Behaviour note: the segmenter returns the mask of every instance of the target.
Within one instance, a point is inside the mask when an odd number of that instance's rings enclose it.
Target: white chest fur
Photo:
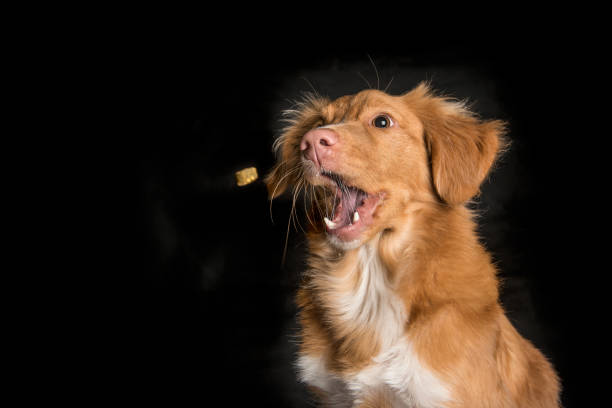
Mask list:
[[[338,317],[358,325],[367,325],[372,328],[378,337],[381,351],[366,368],[351,376],[341,377],[330,372],[326,367],[325,356],[301,355],[297,361],[300,380],[323,390],[329,395],[331,406],[349,407],[358,402],[369,392],[383,389],[393,397],[393,405],[399,407],[442,407],[444,402],[449,400],[449,392],[443,383],[426,367],[420,362],[404,330],[407,317],[403,303],[392,291],[383,266],[375,250],[372,246],[365,245],[359,248],[359,262],[353,273],[359,274],[358,278],[348,276],[343,279],[352,279],[358,283],[348,290],[338,281],[328,281],[332,288],[336,284],[339,289],[332,308]]]

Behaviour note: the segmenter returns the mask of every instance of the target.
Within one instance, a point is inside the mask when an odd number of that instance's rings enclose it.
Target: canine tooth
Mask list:
[[[359,218],[359,213],[356,211],[355,210],[353,217],[353,223],[355,223],[359,221],[360,217]]]
[[[332,229],[336,228],[336,223],[333,222],[326,217],[324,217],[324,220],[328,228]]]

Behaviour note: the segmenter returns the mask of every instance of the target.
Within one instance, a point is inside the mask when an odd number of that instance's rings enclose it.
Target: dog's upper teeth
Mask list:
[[[355,210],[353,217],[353,223],[354,223],[358,222],[360,218],[359,217],[359,213],[356,211]]]
[[[329,229],[333,229],[336,228],[337,224],[330,220],[326,217],[324,217],[324,220],[326,224]]]

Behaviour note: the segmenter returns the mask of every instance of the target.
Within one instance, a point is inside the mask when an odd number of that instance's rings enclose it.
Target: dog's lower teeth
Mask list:
[[[353,217],[353,223],[355,223],[359,221],[359,213],[356,211],[355,210]]]
[[[333,222],[326,217],[324,217],[324,221],[329,229],[333,229],[336,228],[336,223]]]

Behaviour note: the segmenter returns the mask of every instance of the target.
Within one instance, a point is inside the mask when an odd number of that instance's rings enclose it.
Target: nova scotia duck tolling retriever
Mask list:
[[[323,407],[503,407],[546,408],[559,406],[559,379],[546,357],[516,331],[499,303],[499,285],[494,264],[478,238],[473,213],[465,204],[479,193],[479,187],[506,146],[504,121],[480,119],[459,101],[437,95],[424,83],[399,97],[371,89],[333,100],[317,96],[308,97],[287,113],[288,126],[275,143],[279,160],[265,179],[272,199],[288,190],[307,203],[303,221],[308,225],[308,260],[297,296],[300,328],[297,368],[299,377],[310,389]]]

